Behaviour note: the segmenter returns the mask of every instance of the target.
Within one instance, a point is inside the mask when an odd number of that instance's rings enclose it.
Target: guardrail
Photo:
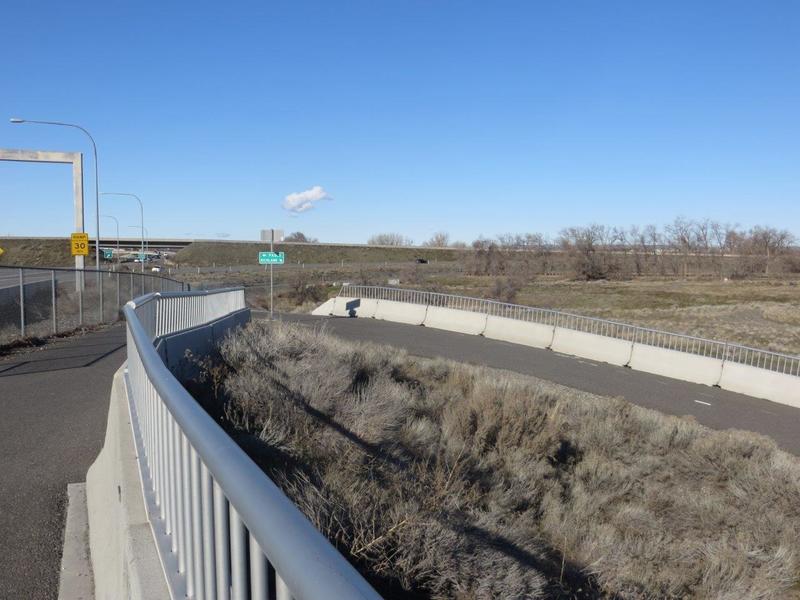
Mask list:
[[[19,338],[53,335],[83,326],[112,322],[119,319],[121,306],[134,297],[157,291],[180,291],[187,287],[183,282],[149,273],[126,272],[85,269],[22,267],[0,266],[0,344]]]
[[[359,285],[351,285],[340,288],[338,296],[402,302],[455,309],[541,324],[564,329],[568,329],[626,341],[636,344],[650,346],[717,359],[727,362],[741,364],[789,375],[800,376],[800,356],[789,355],[727,342],[680,334],[550,309],[530,307],[486,299],[409,289]]]
[[[160,337],[206,325],[246,309],[243,288],[198,292],[148,294],[125,305],[128,339],[128,382],[134,428],[143,448],[143,480],[154,509],[151,520],[173,597],[251,599],[378,599],[377,593],[177,381],[154,348]]]

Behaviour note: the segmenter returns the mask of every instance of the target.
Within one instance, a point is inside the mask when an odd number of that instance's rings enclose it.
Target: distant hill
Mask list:
[[[67,267],[74,266],[74,260],[70,253],[70,240],[66,238],[45,238],[37,239],[15,238],[0,238],[0,246],[3,250],[0,260],[0,266],[14,266],[18,265],[50,267]]]
[[[440,262],[454,262],[463,254],[464,250],[354,245],[290,243],[276,243],[275,252],[286,252],[286,263],[327,264],[343,261],[349,263],[411,262],[418,258]],[[258,251],[269,250],[269,243],[265,242],[241,243],[243,242],[194,242],[177,252],[173,260],[178,264],[195,266],[226,265],[248,265],[257,264]]]

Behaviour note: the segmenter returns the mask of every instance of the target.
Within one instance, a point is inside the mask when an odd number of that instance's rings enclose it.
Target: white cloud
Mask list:
[[[316,202],[324,200],[332,200],[331,196],[320,186],[315,186],[302,192],[296,192],[288,194],[284,199],[282,205],[284,209],[295,215],[313,209]]]

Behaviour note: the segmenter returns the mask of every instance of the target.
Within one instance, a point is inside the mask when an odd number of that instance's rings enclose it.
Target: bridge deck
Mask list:
[[[67,484],[85,481],[87,470],[103,446],[112,376],[125,359],[125,332],[121,324],[107,330],[56,341],[42,348],[0,358],[0,598],[48,599],[57,598]]]

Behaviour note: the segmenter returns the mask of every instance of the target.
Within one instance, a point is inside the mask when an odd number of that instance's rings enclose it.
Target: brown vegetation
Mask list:
[[[255,323],[231,336],[221,347],[224,396],[210,410],[220,415],[240,443],[315,523],[386,595],[400,597],[461,598],[785,598],[797,593],[800,573],[800,462],[760,435],[736,431],[714,432],[689,421],[522,376],[436,360],[421,360],[387,347],[351,344],[295,325]]]

